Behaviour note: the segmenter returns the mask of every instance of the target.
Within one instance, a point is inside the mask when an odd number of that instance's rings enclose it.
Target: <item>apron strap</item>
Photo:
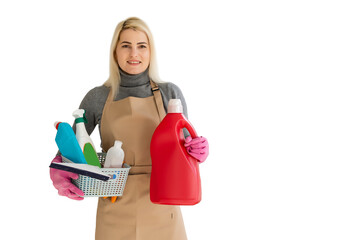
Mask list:
[[[166,113],[165,112],[163,103],[161,95],[160,90],[157,84],[151,80],[150,81],[150,85],[151,83],[152,90],[154,97],[160,119],[161,120],[165,117]]]

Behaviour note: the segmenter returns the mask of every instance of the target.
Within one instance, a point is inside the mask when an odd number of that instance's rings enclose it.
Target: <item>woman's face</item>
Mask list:
[[[129,74],[138,74],[144,72],[148,68],[150,61],[150,49],[149,42],[147,36],[144,32],[136,30],[131,29],[127,29],[122,31],[119,38],[119,41],[116,48],[116,57],[119,67],[124,71]]]

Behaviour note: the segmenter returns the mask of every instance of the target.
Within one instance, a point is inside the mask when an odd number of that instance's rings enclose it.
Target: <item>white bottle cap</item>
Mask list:
[[[180,99],[170,99],[169,103],[168,104],[168,113],[183,113],[183,109],[182,104]]]
[[[54,127],[57,129],[58,129],[58,125],[62,122],[58,121],[57,121],[54,123]]]
[[[123,142],[119,140],[115,140],[114,145],[116,147],[117,147],[121,148],[123,143],[121,143]]]

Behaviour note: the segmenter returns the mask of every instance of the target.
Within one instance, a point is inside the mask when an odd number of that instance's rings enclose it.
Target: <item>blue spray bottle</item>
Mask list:
[[[86,160],[77,140],[74,132],[72,128],[68,123],[64,122],[55,122],[55,127],[57,130],[57,132],[55,140],[59,149],[61,154],[68,159],[75,163],[86,164],[87,164]]]

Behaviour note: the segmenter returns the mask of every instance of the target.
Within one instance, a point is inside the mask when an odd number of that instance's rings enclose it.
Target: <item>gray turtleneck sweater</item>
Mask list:
[[[103,109],[109,93],[110,88],[102,85],[94,88],[88,92],[82,101],[79,107],[80,109],[84,109],[86,112],[85,114],[88,121],[85,125],[88,133],[90,135],[98,123],[101,127],[101,120]],[[148,70],[142,73],[134,75],[127,74],[120,69],[121,82],[117,96],[115,97],[115,101],[123,99],[129,97],[129,96],[141,98],[145,98],[153,95],[151,89],[150,80],[148,74]],[[168,82],[164,83],[158,83],[161,94],[163,100],[165,111],[167,112],[168,100],[176,98],[181,100],[183,106],[184,114],[187,118],[187,108],[185,100],[181,91],[179,87],[172,83]],[[185,131],[185,136],[191,135]]]

